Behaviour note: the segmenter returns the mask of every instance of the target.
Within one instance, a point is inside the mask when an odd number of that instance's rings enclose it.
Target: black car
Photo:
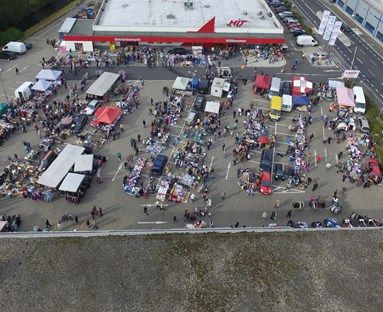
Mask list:
[[[274,176],[276,180],[280,180],[284,181],[285,179],[285,173],[283,169],[283,165],[279,163],[277,163],[276,165],[275,163]]]
[[[156,158],[153,164],[153,166],[151,172],[154,175],[161,176],[164,170],[168,160],[168,156],[160,154],[156,157]]]
[[[282,95],[291,95],[292,93],[291,87],[291,83],[289,82],[284,82],[283,84],[282,91]]]
[[[295,37],[305,34],[305,31],[302,29],[299,29],[295,30],[292,34],[293,36]]]
[[[188,54],[188,51],[184,48],[175,48],[171,50],[167,53],[171,54],[186,55]]]
[[[23,42],[27,50],[33,49],[32,48],[32,43],[28,42]]]
[[[273,156],[273,152],[272,150],[264,149],[262,152],[260,164],[260,171],[268,172],[271,173]]]
[[[341,29],[343,32],[351,32],[351,29],[347,24],[343,23],[342,22]]]
[[[5,59],[12,60],[16,59],[17,56],[16,53],[7,51],[1,51],[0,55],[0,59]]]
[[[194,102],[194,109],[197,111],[203,111],[205,110],[206,102],[206,97],[202,95],[197,95]]]
[[[84,126],[86,123],[88,119],[88,116],[84,114],[80,114],[75,121],[74,126],[73,124],[73,129],[74,133],[78,134]]]

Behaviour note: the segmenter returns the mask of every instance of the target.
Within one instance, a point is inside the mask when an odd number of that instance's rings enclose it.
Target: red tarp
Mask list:
[[[341,106],[353,107],[355,106],[353,90],[345,87],[336,87],[336,91],[338,103]]]
[[[119,108],[107,106],[108,107],[102,107],[98,108],[94,115],[95,119],[96,120],[91,121],[91,125],[93,126],[97,126],[101,123],[109,124],[113,124],[115,120],[120,114],[122,110]]]
[[[305,77],[302,77],[294,76],[292,80],[292,94],[295,95],[302,96],[300,95],[305,95],[312,90],[313,86],[312,82],[308,81]]]
[[[272,78],[271,76],[263,75],[257,75],[254,83],[254,87],[256,88],[265,89],[269,89],[270,87],[271,82]]]

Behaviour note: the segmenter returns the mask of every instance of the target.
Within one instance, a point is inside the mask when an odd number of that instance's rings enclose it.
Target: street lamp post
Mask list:
[[[0,68],[0,80],[4,94],[6,98],[7,104],[9,104],[9,99],[4,86],[1,73],[2,73],[2,68]]]

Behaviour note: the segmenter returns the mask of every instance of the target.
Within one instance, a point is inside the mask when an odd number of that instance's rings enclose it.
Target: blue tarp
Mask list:
[[[292,103],[295,105],[309,105],[309,103],[310,101],[308,96],[303,96],[293,95],[292,98]]]
[[[197,78],[193,78],[190,82],[190,87],[193,89],[197,89],[199,84],[199,79]]]

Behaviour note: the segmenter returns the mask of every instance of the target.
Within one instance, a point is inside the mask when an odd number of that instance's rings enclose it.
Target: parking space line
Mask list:
[[[14,65],[4,72],[9,72],[10,71],[18,65],[19,64],[16,64]]]
[[[116,172],[113,178],[112,177],[112,181],[116,181],[115,180],[118,174],[122,167],[123,163],[122,161]]]
[[[231,166],[231,162],[229,162],[227,167],[226,180],[228,180],[229,173]]]

